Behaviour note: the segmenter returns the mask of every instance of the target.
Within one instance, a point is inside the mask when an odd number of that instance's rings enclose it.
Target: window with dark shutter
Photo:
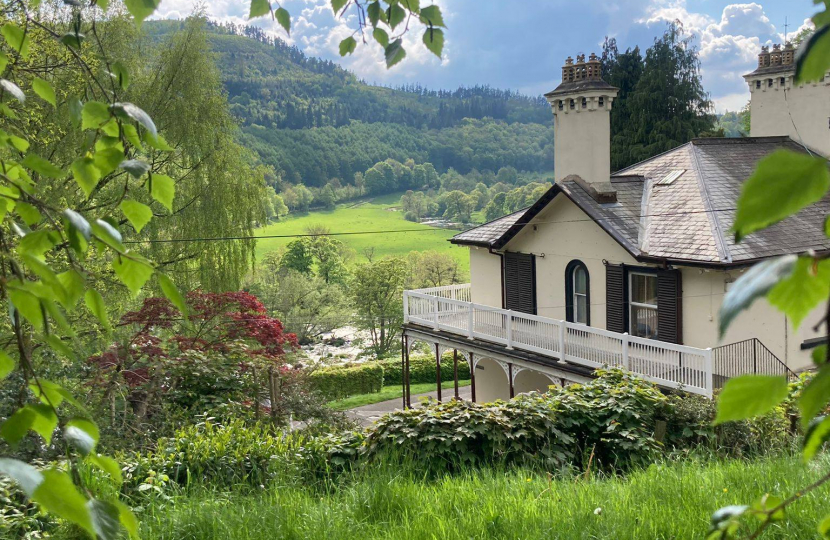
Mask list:
[[[682,287],[681,272],[677,270],[662,270],[657,272],[657,301],[659,313],[657,339],[668,342],[682,344]]]
[[[535,265],[534,255],[506,252],[503,257],[504,265],[504,292],[505,308],[517,311],[534,314],[536,313],[536,300]]]
[[[623,265],[606,265],[606,329],[610,331],[622,333],[627,331],[626,324],[626,286],[625,269]]]

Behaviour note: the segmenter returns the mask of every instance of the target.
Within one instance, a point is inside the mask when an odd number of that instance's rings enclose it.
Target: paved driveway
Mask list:
[[[358,422],[361,426],[365,427],[370,425],[380,417],[389,412],[402,408],[402,398],[395,399],[359,407],[345,411],[346,415]],[[423,397],[430,397],[437,400],[437,391],[433,391],[426,393],[414,395],[412,397],[413,407],[418,405]],[[459,395],[463,400],[471,400],[471,386],[459,387]],[[454,389],[442,389],[442,399],[446,401],[450,399],[454,396]]]

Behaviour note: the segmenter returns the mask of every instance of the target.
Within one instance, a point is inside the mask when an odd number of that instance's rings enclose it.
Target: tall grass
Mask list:
[[[767,491],[788,496],[830,466],[828,458],[806,466],[793,457],[748,461],[683,461],[660,463],[625,477],[549,479],[545,474],[523,470],[504,471],[485,469],[429,480],[390,465],[378,466],[340,483],[321,487],[277,483],[254,493],[217,492],[193,487],[170,503],[146,508],[142,515],[144,540],[402,539],[661,539],[704,538],[712,512],[725,505],[751,502]],[[827,510],[830,489],[817,490],[795,505],[783,524],[772,527],[764,538],[817,538],[816,523]]]

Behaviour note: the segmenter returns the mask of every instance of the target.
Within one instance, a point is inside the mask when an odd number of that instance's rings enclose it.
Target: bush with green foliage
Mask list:
[[[435,358],[427,355],[410,355],[410,384],[433,383],[437,382]],[[402,368],[400,359],[392,358],[378,361],[383,368],[384,374],[384,386],[402,385]],[[442,356],[441,365],[441,382],[454,381],[454,375],[452,353],[446,353]],[[458,363],[458,378],[465,381],[470,379],[470,372],[468,364],[463,355],[459,354]]]
[[[309,378],[311,386],[328,399],[332,400],[354,395],[380,392],[384,384],[384,368],[377,363],[365,363],[352,366],[333,366],[318,369],[310,373]]]

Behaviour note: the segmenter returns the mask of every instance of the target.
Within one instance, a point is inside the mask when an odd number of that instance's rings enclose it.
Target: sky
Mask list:
[[[560,82],[562,65],[566,56],[600,51],[605,36],[615,37],[621,50],[638,45],[644,50],[663,32],[668,21],[680,20],[699,48],[704,87],[709,92],[718,112],[741,109],[749,99],[748,89],[741,76],[754,69],[761,45],[783,42],[786,19],[791,36],[808,23],[815,10],[810,0],[765,0],[749,3],[732,3],[720,0],[603,0],[592,2],[569,0],[433,0],[442,9],[447,27],[443,58],[438,59],[420,43],[422,31],[416,28],[405,36],[407,59],[391,69],[386,70],[381,47],[373,42],[359,46],[353,55],[342,59],[338,52],[339,42],[357,29],[357,18],[352,7],[341,17],[334,16],[327,0],[285,0],[280,4],[291,13],[293,26],[290,37],[270,18],[257,19],[252,23],[297,46],[307,54],[335,61],[369,82],[386,85],[419,84],[434,89],[452,89],[462,86],[486,85],[536,95],[552,90]],[[162,18],[183,18],[199,5],[215,20],[245,24],[250,0],[162,0],[157,17]],[[421,0],[426,6],[431,0]]]

